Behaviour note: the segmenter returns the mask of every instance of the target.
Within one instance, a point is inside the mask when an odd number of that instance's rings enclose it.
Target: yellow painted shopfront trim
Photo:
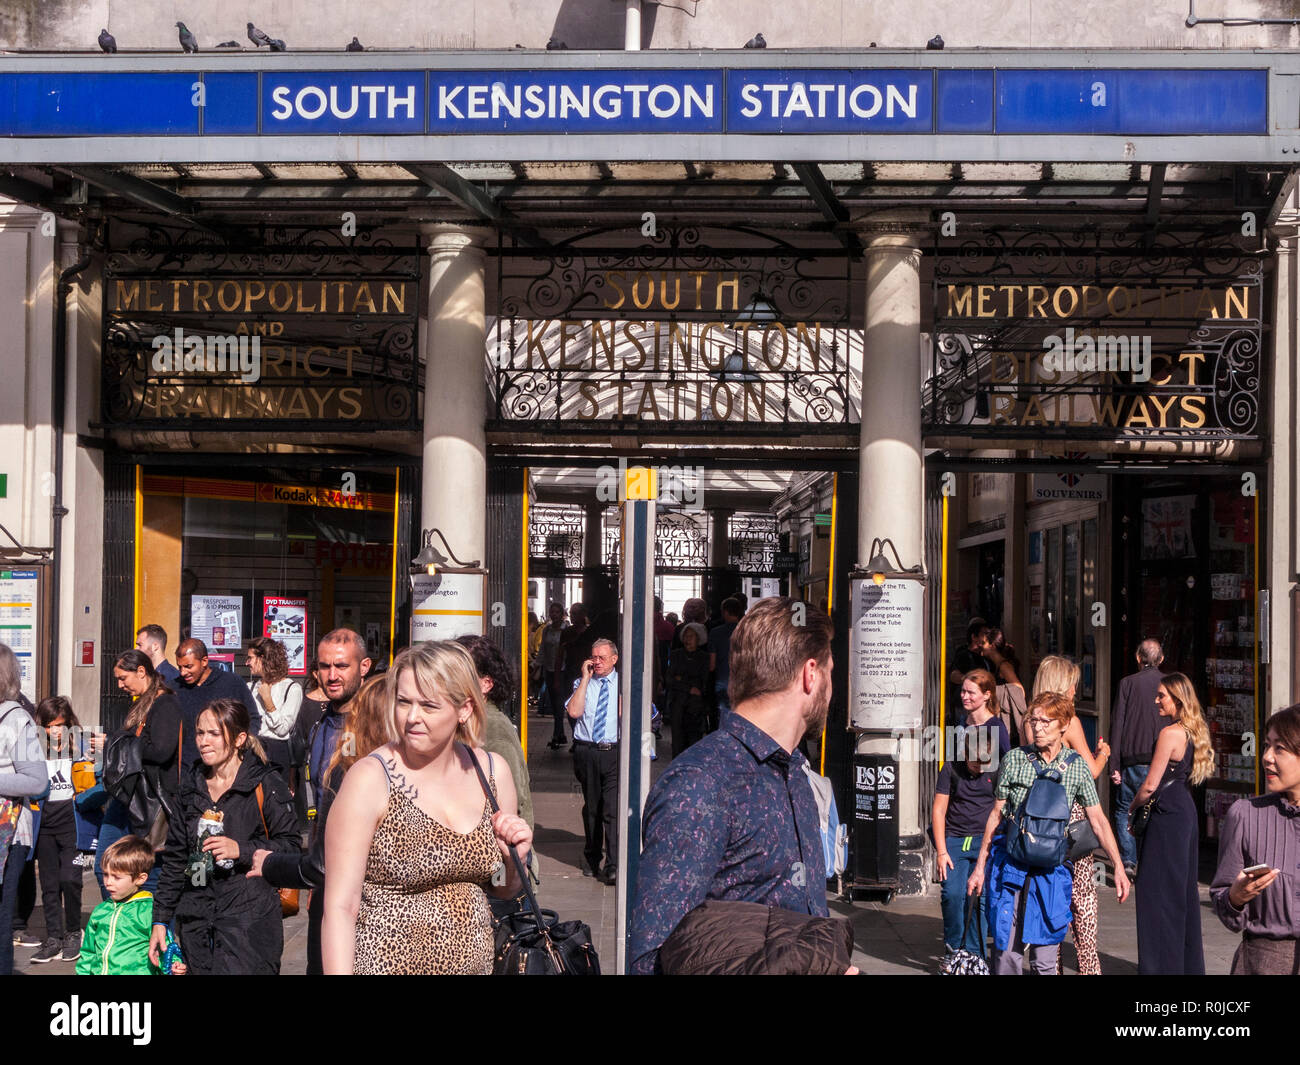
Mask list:
[[[946,655],[948,586],[949,512],[949,497],[945,494],[941,494],[941,568],[939,643],[939,653],[940,661],[938,690],[939,702],[939,736],[945,736],[947,678]],[[944,762],[944,743],[939,745],[939,768],[942,769]]]
[[[521,623],[520,667],[521,690],[520,739],[525,766],[528,758],[529,681],[530,663],[529,659],[530,641],[528,610],[529,584],[529,484],[530,468],[523,468],[521,562]]]
[[[138,632],[141,626],[142,567],[143,499],[143,469],[138,463],[135,467],[133,559],[134,578],[133,583],[133,633]]]
[[[1260,658],[1259,651],[1260,629],[1260,568],[1259,545],[1260,536],[1259,513],[1259,496],[1257,492],[1254,496],[1253,513],[1253,581],[1254,593],[1252,603],[1255,616],[1253,625],[1254,633],[1253,691],[1255,730],[1256,741],[1254,762],[1255,778],[1255,794],[1261,794],[1261,782],[1260,778],[1263,724],[1260,715]]]
[[[393,535],[392,582],[390,600],[390,615],[389,666],[393,664],[395,641],[395,627],[398,571],[397,548],[399,528],[398,530],[400,508],[395,503],[400,497],[400,467],[395,468],[393,519]]]
[[[833,610],[833,600],[836,559],[836,543],[838,496],[838,473],[832,473],[831,527],[828,557],[827,600],[827,614],[831,614]],[[827,725],[824,725],[822,735],[819,772],[825,776],[826,746],[825,741]]]

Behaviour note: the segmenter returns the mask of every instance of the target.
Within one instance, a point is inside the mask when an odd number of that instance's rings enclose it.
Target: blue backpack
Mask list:
[[[1064,864],[1068,851],[1066,832],[1070,814],[1070,808],[1060,770],[1039,765],[1035,767],[1036,777],[1017,816],[1012,821],[1013,828],[1007,843],[1007,856],[1026,869],[1049,870]],[[1062,764],[1062,768],[1071,764],[1079,755],[1071,750]]]

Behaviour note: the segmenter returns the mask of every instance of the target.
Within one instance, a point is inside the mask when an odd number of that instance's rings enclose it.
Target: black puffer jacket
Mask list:
[[[854,932],[848,919],[817,917],[751,902],[709,900],[688,913],[659,950],[659,966],[664,975],[842,975],[850,968]]]
[[[180,799],[180,818],[171,822],[154,904],[154,922],[175,923],[184,956],[193,973],[256,974],[278,973],[283,940],[278,892],[262,878],[246,878],[255,849],[297,853],[301,846],[292,799],[282,779],[251,754],[243,759],[231,788],[215,802],[211,799],[203,762],[196,763],[185,780]],[[215,868],[199,873],[191,858],[199,852],[198,821],[209,808],[223,813],[224,835],[239,842],[239,854],[232,869]],[[258,807],[257,785],[262,787],[262,809]]]

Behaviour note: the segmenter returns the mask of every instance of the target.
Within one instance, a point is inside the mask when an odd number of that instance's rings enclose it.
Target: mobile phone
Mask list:
[[[1271,871],[1271,867],[1267,864],[1258,864],[1242,869],[1245,876],[1253,878],[1261,876]]]

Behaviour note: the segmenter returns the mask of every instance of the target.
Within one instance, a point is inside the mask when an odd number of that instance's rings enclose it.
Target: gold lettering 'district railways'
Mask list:
[[[353,421],[360,419],[364,411],[362,389],[357,387],[279,387],[260,385],[247,385],[237,388],[205,386],[150,388],[144,390],[141,402],[142,416],[149,418],[261,419],[284,418]]]
[[[1042,369],[1040,354],[993,352],[990,360],[989,419],[991,425],[1046,426],[1104,426],[1120,430],[1202,429],[1208,425],[1208,398],[1205,392],[1205,352],[1189,351],[1173,356],[1161,353],[1151,357],[1149,386],[1157,391],[1139,394],[1121,392],[1084,394],[1068,392],[1019,396],[1020,384],[1056,384],[1072,375]],[[1101,371],[1079,376],[1121,389],[1132,384],[1130,373]]]
[[[292,280],[171,278],[167,279],[116,279],[110,289],[110,312],[274,314],[350,314],[399,315],[407,313],[408,303],[414,309],[415,285],[407,282],[301,279]]]

